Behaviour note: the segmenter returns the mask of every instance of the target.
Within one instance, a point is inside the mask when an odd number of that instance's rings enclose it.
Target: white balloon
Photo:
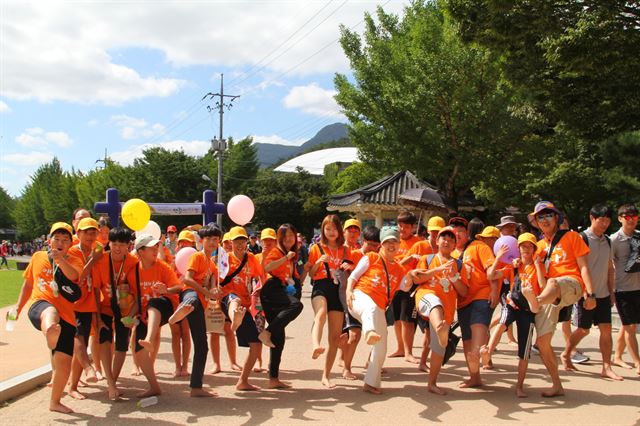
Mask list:
[[[240,194],[235,196],[230,199],[227,205],[227,212],[231,220],[237,224],[242,226],[250,222],[253,217],[255,209],[252,200],[245,195]]]
[[[159,225],[155,222],[150,220],[144,228],[138,231],[136,231],[136,235],[138,236],[142,234],[147,234],[151,235],[155,239],[160,239],[161,237],[161,229]]]

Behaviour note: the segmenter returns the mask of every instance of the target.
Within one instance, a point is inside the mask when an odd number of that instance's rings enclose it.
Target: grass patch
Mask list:
[[[4,267],[0,272],[0,307],[16,304],[23,281],[22,275],[23,271],[16,270],[16,260],[8,259],[9,266],[12,270],[7,271]]]

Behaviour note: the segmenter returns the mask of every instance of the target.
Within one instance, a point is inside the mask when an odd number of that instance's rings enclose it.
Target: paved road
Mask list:
[[[238,374],[229,371],[224,353],[222,358],[227,370],[215,376],[206,375],[205,384],[214,387],[219,394],[219,398],[203,400],[188,398],[188,379],[173,379],[168,330],[164,330],[162,348],[157,367],[163,391],[159,405],[137,409],[133,395],[145,386],[141,379],[129,376],[130,366],[128,359],[121,387],[131,400],[115,403],[107,401],[104,384],[85,389],[90,399],[78,402],[66,396],[63,401],[79,413],[64,415],[47,412],[49,392],[47,388],[41,388],[0,408],[2,424],[45,424],[62,422],[76,424],[133,424],[141,421],[153,421],[156,425],[195,423],[235,425],[316,423],[321,424],[404,424],[428,421],[460,424],[493,424],[519,422],[538,424],[638,424],[640,417],[640,378],[628,370],[616,369],[626,380],[620,383],[598,378],[599,366],[594,363],[582,366],[580,372],[562,374],[567,396],[555,399],[544,399],[539,396],[540,389],[547,386],[546,371],[537,356],[532,359],[527,382],[529,399],[517,399],[513,394],[516,361],[515,348],[502,344],[494,359],[497,369],[484,375],[486,387],[474,390],[458,390],[457,386],[466,371],[461,353],[455,356],[452,363],[441,372],[440,383],[451,392],[443,398],[426,392],[426,375],[400,359],[389,359],[386,365],[389,373],[383,378],[384,395],[375,396],[361,392],[362,382],[339,379],[335,366],[337,389],[327,391],[319,384],[323,359],[311,360],[309,335],[312,319],[309,294],[304,294],[305,309],[297,321],[291,325],[283,359],[281,378],[292,382],[296,389],[289,391],[266,390],[248,393],[236,392],[234,386]],[[598,360],[597,337],[589,336],[581,346],[589,356]],[[362,344],[356,354],[355,371],[360,374],[368,350]],[[2,352],[2,365],[27,357],[25,353]],[[266,374],[254,374],[253,383],[259,386],[266,385]],[[47,355],[42,340],[36,333],[39,346],[35,355]],[[559,348],[561,339],[556,335],[555,344]],[[264,350],[265,362],[269,356]],[[240,360],[245,355],[241,349]]]

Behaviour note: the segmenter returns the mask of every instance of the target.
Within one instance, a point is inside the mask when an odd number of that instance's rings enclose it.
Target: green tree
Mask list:
[[[523,101],[528,102],[544,115],[550,127],[554,127],[560,121],[576,135],[594,140],[601,140],[620,133],[640,129],[640,14],[640,3],[623,0],[601,1],[554,0],[447,0],[448,8],[459,23],[464,40],[481,43],[500,56],[500,64],[507,78],[523,95]]]
[[[350,82],[345,75],[336,75],[337,100],[350,123],[350,136],[360,151],[363,160],[382,173],[389,173],[402,169],[411,170],[421,178],[436,184],[455,206],[459,198],[488,175],[496,173],[502,161],[518,167],[517,160],[527,156],[529,135],[534,131],[531,117],[524,111],[515,110],[512,89],[502,82],[498,64],[487,49],[464,44],[459,36],[457,27],[437,2],[418,1],[406,8],[402,19],[378,9],[378,25],[370,15],[365,15],[365,31],[362,38],[352,31],[342,28],[341,44],[353,71],[355,82]],[[516,147],[525,154],[517,156],[512,155]]]
[[[11,228],[15,225],[15,221],[13,216],[13,212],[15,208],[15,201],[8,193],[3,187],[0,187],[0,228]]]
[[[383,174],[366,163],[356,162],[346,168],[337,175],[336,179],[331,182],[331,194],[339,194],[349,192],[368,184],[369,184],[383,177]]]
[[[124,167],[107,158],[104,168],[96,169],[90,171],[86,174],[79,174],[75,189],[78,197],[79,206],[86,206],[86,208],[93,209],[95,202],[105,200],[106,191],[109,187],[118,189],[121,199],[126,200],[137,196],[132,189],[132,175],[131,168]]]

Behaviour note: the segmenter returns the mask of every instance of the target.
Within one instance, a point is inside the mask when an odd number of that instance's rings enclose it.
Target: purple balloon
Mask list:
[[[512,236],[502,236],[495,242],[494,249],[494,254],[497,255],[499,249],[505,244],[509,249],[507,252],[500,260],[505,263],[511,263],[514,259],[519,257],[520,255],[516,238]]]

